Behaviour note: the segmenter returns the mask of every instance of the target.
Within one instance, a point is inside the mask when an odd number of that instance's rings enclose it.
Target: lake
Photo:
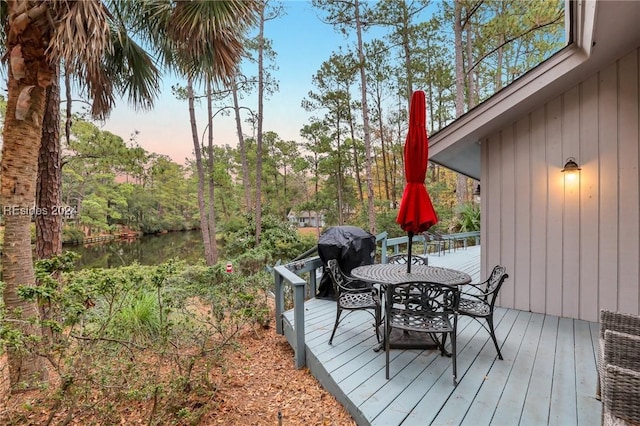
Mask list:
[[[162,263],[173,258],[192,263],[204,258],[204,252],[200,230],[196,231],[173,232],[165,234],[144,236],[138,239],[127,241],[117,241],[113,242],[87,245],[70,246],[64,245],[63,250],[74,251],[82,256],[77,263],[77,269],[94,268],[109,268],[128,265],[137,262],[144,265],[153,265]]]

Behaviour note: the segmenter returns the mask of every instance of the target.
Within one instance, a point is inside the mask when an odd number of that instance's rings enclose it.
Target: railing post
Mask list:
[[[294,289],[294,324],[296,337],[295,360],[295,365],[297,369],[303,368],[306,363],[305,331],[304,316],[304,303],[305,281],[293,283]]]
[[[309,271],[309,287],[310,297],[315,297],[315,296],[317,292],[317,269],[312,269],[314,270]]]
[[[380,241],[381,243],[381,263],[386,263],[387,257],[387,237],[388,233],[385,231],[376,236],[376,242]]]
[[[284,291],[283,278],[281,274],[276,270],[274,270],[275,282],[275,306],[276,328],[276,333],[281,335],[284,334],[283,325],[283,320],[282,315],[284,311]]]
[[[306,363],[305,329],[304,316],[304,305],[307,282],[292,269],[300,273],[309,272],[314,275],[320,259],[316,259],[308,262],[301,261],[286,265],[279,265],[274,268],[275,283],[276,315],[276,331],[280,334],[287,334],[288,338],[293,340],[292,344],[295,354],[294,362],[297,369],[302,368]],[[288,335],[288,330],[284,330],[284,281],[290,282],[293,293],[293,312],[294,316],[293,321],[293,335]]]

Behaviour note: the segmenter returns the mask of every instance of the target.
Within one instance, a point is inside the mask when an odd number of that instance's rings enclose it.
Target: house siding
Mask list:
[[[507,266],[510,279],[501,292],[499,302],[501,306],[597,322],[599,308],[640,314],[640,150],[640,83],[640,52],[636,49],[515,122],[481,141],[482,183],[482,267],[486,274],[497,263]],[[582,169],[578,182],[566,182],[561,170],[568,156],[574,157]]]

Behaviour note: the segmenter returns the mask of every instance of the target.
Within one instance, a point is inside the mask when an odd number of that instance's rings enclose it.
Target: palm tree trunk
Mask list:
[[[38,313],[35,302],[23,300],[18,294],[18,286],[35,286],[30,230],[31,215],[38,213],[34,208],[38,161],[38,155],[42,133],[42,119],[45,107],[45,90],[37,85],[37,73],[32,70],[43,62],[44,49],[41,49],[41,55],[33,55],[34,48],[30,45],[32,57],[25,57],[26,74],[21,81],[16,80],[10,69],[8,84],[8,100],[4,126],[2,155],[0,177],[0,203],[2,207],[5,224],[5,241],[2,253],[2,279],[5,284],[3,296],[7,311],[6,318],[7,322],[26,335],[41,336],[40,328],[28,320],[37,317]],[[21,351],[9,346],[7,350],[10,384],[14,391],[19,384],[21,389],[33,388],[38,382],[47,378],[43,360],[32,350]],[[24,103],[27,109],[23,120],[16,118],[16,110],[19,94],[27,90],[30,85],[30,100]],[[28,37],[29,28],[23,34],[26,41],[39,39],[34,36]],[[8,45],[8,51],[14,46]]]

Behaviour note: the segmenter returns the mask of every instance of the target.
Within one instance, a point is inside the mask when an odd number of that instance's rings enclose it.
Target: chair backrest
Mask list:
[[[612,330],[606,330],[605,333],[603,360],[603,365],[612,364],[622,368],[630,369],[640,373],[640,336],[633,335]]]
[[[409,260],[408,254],[395,254],[387,258],[387,263],[392,264],[407,264]],[[410,261],[412,265],[427,265],[427,258],[422,256],[415,255],[411,255]]]
[[[496,265],[493,269],[491,274],[487,280],[483,284],[482,290],[485,296],[485,300],[493,306],[497,297],[499,291],[504,282],[508,276],[506,272],[506,268],[500,265]]]
[[[633,314],[624,313],[606,310],[600,310],[600,338],[604,339],[605,330],[613,330],[633,335],[640,336],[640,316]]]
[[[335,292],[338,293],[340,289],[345,288],[345,278],[342,272],[336,259],[331,259],[327,261],[328,269],[331,277]]]
[[[372,285],[369,283],[362,282],[351,277],[345,274],[340,267],[336,259],[331,259],[327,261],[329,272],[335,293],[339,299],[341,294],[350,293],[362,293],[371,291]]]
[[[444,284],[420,281],[412,281],[387,285],[386,293],[387,301],[391,301],[386,305],[389,312],[397,311],[408,312],[418,312],[424,314],[432,313],[439,314],[452,314],[456,312],[459,304],[459,292],[457,287]]]
[[[425,234],[425,238],[428,237],[430,241],[444,241],[442,235],[436,232],[427,231]]]

